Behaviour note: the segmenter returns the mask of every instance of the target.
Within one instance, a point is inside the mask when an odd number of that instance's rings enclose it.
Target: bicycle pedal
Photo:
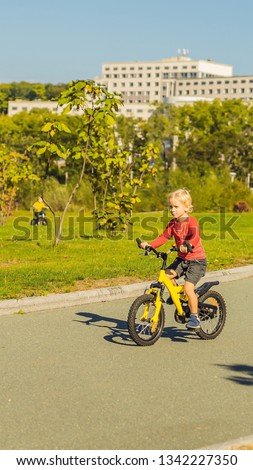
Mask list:
[[[186,321],[185,315],[178,315],[175,311],[174,318],[177,323],[184,324]]]

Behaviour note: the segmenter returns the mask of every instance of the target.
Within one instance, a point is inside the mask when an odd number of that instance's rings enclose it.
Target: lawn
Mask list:
[[[155,278],[161,262],[154,257],[139,256],[139,251],[135,242],[136,237],[149,241],[156,237],[165,227],[170,216],[167,212],[158,212],[134,214],[128,232],[113,235],[101,231],[99,235],[96,234],[90,216],[82,213],[77,214],[71,213],[67,217],[63,232],[64,238],[56,249],[52,247],[52,223],[47,227],[42,226],[34,227],[30,225],[31,213],[27,212],[17,212],[8,221],[6,225],[0,228],[1,257],[0,262],[0,298],[4,299],[63,292],[88,289],[109,285],[115,285],[126,284]],[[201,228],[203,243],[207,254],[209,271],[252,264],[253,260],[253,246],[252,242],[253,222],[253,213],[234,214],[221,212],[217,213],[193,214],[199,221]],[[169,249],[171,244],[169,241],[162,249]]]

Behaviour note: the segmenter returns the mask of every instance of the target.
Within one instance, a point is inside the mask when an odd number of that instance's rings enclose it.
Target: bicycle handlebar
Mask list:
[[[156,254],[157,257],[165,258],[165,254],[167,258],[167,255],[169,253],[175,251],[179,252],[179,247],[178,249],[176,245],[173,245],[167,253],[161,252],[159,252],[150,245],[148,245],[145,249],[145,253],[147,256],[149,252],[152,251]],[[193,252],[193,248],[195,248],[187,241],[185,241],[185,244],[187,248],[188,252]],[[139,248],[141,248],[141,242],[140,238],[136,238],[136,241]]]

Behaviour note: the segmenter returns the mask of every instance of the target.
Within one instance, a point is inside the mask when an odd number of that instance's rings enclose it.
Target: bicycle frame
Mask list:
[[[184,286],[180,285],[174,285],[170,278],[167,275],[165,269],[167,257],[167,254],[176,250],[171,250],[167,253],[159,253],[154,249],[151,250],[158,256],[162,257],[163,260],[162,267],[160,270],[158,281],[155,283],[151,284],[150,289],[147,290],[147,294],[155,294],[155,310],[154,314],[150,320],[150,323],[152,323],[151,332],[154,332],[157,326],[159,320],[159,316],[162,304],[161,291],[163,292],[164,288],[162,289],[163,286],[165,286],[170,294],[172,301],[176,308],[177,312],[179,316],[183,316],[184,314],[182,306],[180,301],[181,299],[187,302],[187,297],[184,290]],[[149,315],[149,304],[147,304],[144,309],[144,313],[140,319],[143,320],[147,320]],[[182,296],[180,300],[180,295]]]

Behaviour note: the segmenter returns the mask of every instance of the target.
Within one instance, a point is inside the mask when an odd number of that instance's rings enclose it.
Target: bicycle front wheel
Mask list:
[[[211,339],[215,339],[221,332],[224,326],[226,319],[227,310],[225,301],[221,295],[221,294],[215,291],[208,291],[199,298],[199,312],[198,312],[200,320],[201,328],[198,330],[196,332],[199,337],[206,340]]]
[[[153,295],[149,294],[143,294],[135,300],[130,308],[128,316],[128,330],[131,337],[136,344],[140,346],[145,346],[152,345],[158,340],[162,333],[164,326],[165,318],[165,314],[163,306],[161,308],[157,325],[150,321],[154,314],[155,310],[155,299]]]

